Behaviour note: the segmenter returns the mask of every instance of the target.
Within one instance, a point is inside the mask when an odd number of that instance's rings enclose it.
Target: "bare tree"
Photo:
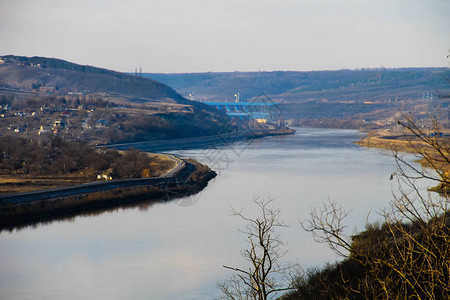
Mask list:
[[[440,188],[439,192],[446,194],[447,190],[450,186],[449,172],[450,160],[450,147],[448,137],[443,135],[442,128],[437,117],[430,117],[428,126],[423,125],[419,127],[419,122],[411,115],[407,115],[397,123],[405,129],[410,151],[419,159],[422,164],[428,167],[428,169],[419,169],[401,156],[398,151],[394,151],[394,156],[396,160],[399,172],[398,177],[410,187],[413,180],[424,178],[436,182]]]
[[[251,218],[244,215],[242,211],[232,210],[232,214],[241,218],[247,222],[246,228],[240,231],[247,236],[249,248],[242,250],[241,255],[251,264],[246,268],[223,266],[235,272],[234,276],[228,280],[218,285],[223,293],[225,299],[254,299],[263,300],[270,299],[276,296],[278,292],[286,291],[294,288],[295,278],[299,268],[297,264],[291,264],[281,265],[279,260],[288,252],[282,248],[286,245],[280,239],[279,234],[275,232],[278,228],[287,226],[280,220],[280,210],[273,208],[273,199],[255,199],[255,203],[259,208],[261,214],[255,218]]]
[[[341,285],[347,291],[343,298],[351,294],[353,298],[372,299],[450,299],[450,223],[448,189],[449,185],[448,172],[450,165],[450,154],[447,137],[442,135],[437,118],[432,118],[430,128],[423,128],[409,115],[399,122],[408,132],[408,146],[430,169],[422,169],[411,163],[397,152],[393,152],[397,165],[395,176],[398,181],[398,191],[387,209],[381,212],[383,225],[375,224],[367,225],[366,231],[354,236],[344,235],[344,219],[349,213],[335,202],[324,203],[322,208],[312,210],[310,219],[301,223],[304,229],[313,233],[316,241],[327,243],[334,252],[348,260],[356,261],[364,271],[356,282],[349,283],[348,278],[340,278]],[[421,191],[418,186],[418,179],[427,179],[439,184],[439,194]]]

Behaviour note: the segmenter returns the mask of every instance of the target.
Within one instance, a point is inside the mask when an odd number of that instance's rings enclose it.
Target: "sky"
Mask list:
[[[85,65],[90,65],[131,73],[137,68],[145,72],[177,73],[184,72],[217,72],[289,70],[296,71],[368,68],[427,67],[449,67],[450,29],[450,0],[210,0],[0,0],[0,55],[12,54],[16,55],[54,57]]]

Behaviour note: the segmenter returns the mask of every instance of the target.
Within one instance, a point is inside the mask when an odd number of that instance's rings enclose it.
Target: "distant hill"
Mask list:
[[[325,99],[329,101],[364,101],[383,100],[397,97],[397,99],[415,99],[422,98],[424,93],[434,93],[434,96],[450,92],[450,72],[448,68],[403,68],[401,69],[376,69],[298,72],[286,71],[262,72],[200,73],[186,73],[172,74],[150,73],[143,74],[143,76],[168,84],[186,97],[190,94],[194,95],[194,100],[212,101],[223,100],[234,100],[234,94],[239,92],[242,99],[252,99],[263,93],[278,102],[303,102],[312,100]]]
[[[149,73],[142,75],[168,84],[184,96],[199,101],[235,101],[235,94],[239,93],[241,101],[270,101],[279,103],[285,119],[290,119],[292,125],[356,128],[363,126],[368,127],[393,124],[399,114],[412,111],[416,114],[425,116],[431,112],[446,116],[450,97],[450,72],[448,68],[402,68],[400,69],[374,69],[352,70],[296,72],[287,71],[263,72],[201,73],[169,74]]]
[[[145,98],[149,100],[180,101],[185,101],[185,99],[170,87],[164,84],[151,79],[134,76],[128,74],[90,66],[83,66],[60,59],[40,57],[28,57],[8,55],[0,58],[5,62],[0,65],[0,87],[9,88],[15,88],[29,90],[38,88],[43,86],[53,88],[57,92],[61,94],[69,92],[95,92],[118,93],[132,96]]]

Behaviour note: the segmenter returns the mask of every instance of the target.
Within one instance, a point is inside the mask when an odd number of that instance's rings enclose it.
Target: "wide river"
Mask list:
[[[240,219],[231,215],[231,206],[252,218],[257,211],[253,201],[259,197],[271,197],[275,206],[280,209],[283,220],[291,226],[280,231],[281,238],[287,243],[285,259],[298,261],[304,269],[334,261],[338,258],[324,245],[314,242],[311,234],[303,231],[298,220],[308,218],[310,209],[329,199],[337,201],[352,212],[347,221],[350,234],[356,228],[363,229],[369,212],[371,221],[377,218],[377,213],[392,199],[396,181],[388,179],[395,170],[395,161],[387,152],[360,147],[352,143],[364,136],[356,130],[310,129],[298,128],[295,135],[272,137],[197,150],[174,151],[179,156],[196,158],[212,167],[219,174],[203,191],[194,196],[149,206],[118,209],[91,217],[82,216],[66,221],[60,221],[0,234],[0,299],[211,299],[220,295],[217,283],[228,278],[232,272],[223,268],[224,264],[237,267],[246,266],[239,252],[246,247],[245,235],[237,230],[246,224]]]

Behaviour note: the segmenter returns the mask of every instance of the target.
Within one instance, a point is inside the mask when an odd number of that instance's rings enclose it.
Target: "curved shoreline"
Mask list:
[[[102,145],[97,147],[105,147],[120,150],[126,150],[132,147],[147,152],[157,152],[174,150],[202,148],[214,145],[218,145],[231,143],[247,139],[254,139],[269,136],[285,135],[294,134],[295,130],[288,128],[284,129],[272,130],[250,130],[238,132],[228,132],[220,134],[207,136],[189,138],[179,139],[147,141]]]
[[[88,214],[94,212],[100,212],[124,206],[133,206],[141,204],[146,205],[162,201],[168,201],[200,192],[208,183],[212,179],[216,177],[216,173],[206,166],[193,161],[184,161],[186,166],[177,173],[172,176],[161,178],[157,181],[147,181],[141,180],[139,185],[126,186],[104,190],[98,190],[82,192],[75,194],[29,201],[14,203],[3,202],[0,208],[0,230],[11,230],[40,223],[72,217],[83,214]]]
[[[113,209],[125,205],[145,204],[171,200],[200,192],[216,174],[209,167],[192,160],[183,160],[170,154],[161,154],[176,162],[175,166],[160,177],[123,180],[117,180],[102,182],[95,182],[55,189],[0,196],[0,230],[11,230],[18,227],[65,218],[107,209]],[[269,136],[293,134],[294,130],[286,128],[276,130],[244,131],[219,135],[177,140],[119,144],[106,146],[120,150],[124,150],[134,146],[146,152],[191,148],[195,148],[234,142],[246,139],[254,139]]]
[[[357,144],[361,146],[373,148],[377,148],[395,151],[399,151],[413,153],[417,151],[417,149],[425,148],[427,146],[422,143],[417,141],[413,141],[405,140],[398,138],[394,139],[386,137],[380,136],[375,136],[373,137],[367,137],[359,141],[355,142]]]
[[[73,196],[101,191],[105,191],[113,189],[123,188],[146,185],[157,185],[164,184],[173,177],[185,167],[186,163],[182,160],[171,155],[164,155],[175,162],[175,166],[167,171],[164,175],[157,177],[143,178],[101,181],[97,181],[76,185],[66,187],[20,193],[0,195],[0,205],[16,204],[20,204],[37,201],[49,200],[55,198],[59,198]]]
[[[388,135],[384,136],[380,135],[381,136],[374,136],[365,138],[355,143],[364,147],[384,149],[392,151],[393,153],[402,152],[417,154],[423,151],[430,153],[435,153],[438,157],[439,155],[435,149],[423,142],[419,141],[410,140],[411,137],[403,135]],[[415,161],[418,163],[424,168],[430,168],[436,170],[446,175],[450,174],[450,166],[445,163],[438,163],[432,166],[426,158],[422,158]],[[440,194],[447,195],[449,194],[449,188],[445,181],[441,181],[438,185],[429,189],[429,191],[436,192]]]

